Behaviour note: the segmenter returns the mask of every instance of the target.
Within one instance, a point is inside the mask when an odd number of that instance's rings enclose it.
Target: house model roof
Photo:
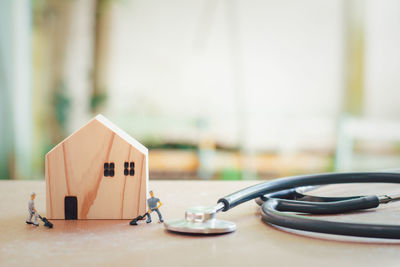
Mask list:
[[[89,121],[89,122],[73,133],[65,139],[51,150],[47,153],[51,153],[54,149],[74,135],[76,133],[94,120],[98,121],[99,122],[109,129],[128,143],[133,146],[142,153],[146,155],[148,155],[148,149],[138,141],[131,136],[123,130],[117,126],[101,114],[98,114],[96,117]]]
[[[148,155],[148,149],[143,145],[123,130],[117,126],[101,114],[98,114],[94,119],[100,122],[114,132],[123,139],[144,154]]]

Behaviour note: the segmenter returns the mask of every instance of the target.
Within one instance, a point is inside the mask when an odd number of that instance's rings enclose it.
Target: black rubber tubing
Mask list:
[[[317,185],[337,184],[342,183],[400,183],[400,172],[351,172],[349,173],[333,173],[319,174],[296,176],[278,179],[262,183],[252,186],[246,188],[219,199],[217,203],[223,203],[224,207],[222,211],[226,211],[246,201],[271,193],[288,189],[292,189],[297,187]]]
[[[322,220],[301,215],[291,214],[277,211],[280,200],[271,198],[262,205],[262,220],[266,223],[277,225],[283,227],[300,230],[330,234],[376,238],[396,239],[400,239],[400,226],[396,225],[391,225],[356,223],[347,223],[343,222]]]
[[[288,189],[290,190],[285,190],[272,193],[271,194],[267,194],[255,199],[255,202],[260,206],[262,206],[264,202],[272,198],[303,201],[314,202],[333,202],[353,199],[360,198],[366,196],[358,196],[336,197],[324,197],[311,195],[307,195],[297,192],[296,189]]]
[[[312,214],[336,214],[365,209],[375,208],[379,206],[379,200],[377,196],[366,196],[353,199],[339,201],[325,202],[317,202],[303,201],[291,200],[279,199],[276,204],[275,209],[279,211],[283,211],[298,212]]]
[[[290,189],[279,191],[269,194],[264,195],[259,198],[261,200],[259,205],[261,206],[264,202],[271,198],[287,199],[292,200],[297,200],[315,202],[326,202],[339,201],[353,199],[363,197],[365,196],[358,196],[336,197],[324,197],[311,195],[307,195],[302,193],[297,192],[297,188],[293,188],[291,189]]]

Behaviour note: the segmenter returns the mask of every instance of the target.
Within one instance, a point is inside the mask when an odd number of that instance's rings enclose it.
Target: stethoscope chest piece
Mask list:
[[[228,233],[236,230],[236,225],[232,222],[216,219],[216,211],[215,207],[196,206],[198,207],[192,207],[186,210],[185,215],[185,220],[180,220],[168,221],[164,223],[166,229],[170,231],[183,233],[196,234],[217,234]]]

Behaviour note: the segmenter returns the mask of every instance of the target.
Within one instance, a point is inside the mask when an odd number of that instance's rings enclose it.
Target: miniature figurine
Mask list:
[[[26,221],[27,224],[32,224],[35,226],[39,226],[38,221],[38,215],[37,211],[34,206],[34,200],[36,196],[37,195],[33,192],[32,191],[30,199],[28,203],[28,209],[29,213],[28,217]],[[32,216],[34,219],[33,223],[32,221]]]
[[[27,224],[32,224],[35,226],[39,226],[38,219],[38,218],[44,222],[44,226],[49,228],[53,228],[53,224],[49,221],[48,221],[46,217],[43,217],[39,214],[38,213],[34,206],[34,200],[36,197],[36,193],[32,192],[31,194],[31,198],[28,204],[28,209],[29,213],[28,217],[26,221]],[[34,219],[33,223],[32,221],[32,216]]]
[[[159,209],[162,205],[162,203],[159,199],[154,197],[154,195],[153,191],[150,191],[150,196],[152,197],[147,200],[149,207],[149,209],[147,213],[147,218],[146,222],[149,223],[151,223],[151,217],[150,213],[153,211],[156,211],[158,215],[159,219],[159,222],[162,223],[163,221],[163,219]]]
[[[149,210],[145,214],[137,216],[137,217],[133,219],[130,223],[130,225],[137,225],[139,220],[143,220],[147,215],[147,219],[146,221],[147,223],[151,223],[151,217],[150,213],[154,211],[156,211],[158,215],[159,219],[159,222],[162,223],[163,221],[163,219],[159,209],[161,207],[162,203],[159,199],[154,197],[154,195],[153,191],[150,191],[150,196],[152,197],[147,200],[149,206]]]

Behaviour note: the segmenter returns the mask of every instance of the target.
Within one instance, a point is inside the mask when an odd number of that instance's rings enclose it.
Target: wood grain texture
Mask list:
[[[77,196],[78,208],[78,219],[130,219],[146,212],[146,188],[148,179],[146,170],[146,155],[94,118],[82,128],[58,145],[46,155],[45,171],[46,187],[46,205],[48,217],[52,219],[64,219],[64,197],[69,196]],[[104,177],[104,162],[115,163],[115,177]],[[124,162],[130,162],[135,161],[135,176],[124,176]]]

